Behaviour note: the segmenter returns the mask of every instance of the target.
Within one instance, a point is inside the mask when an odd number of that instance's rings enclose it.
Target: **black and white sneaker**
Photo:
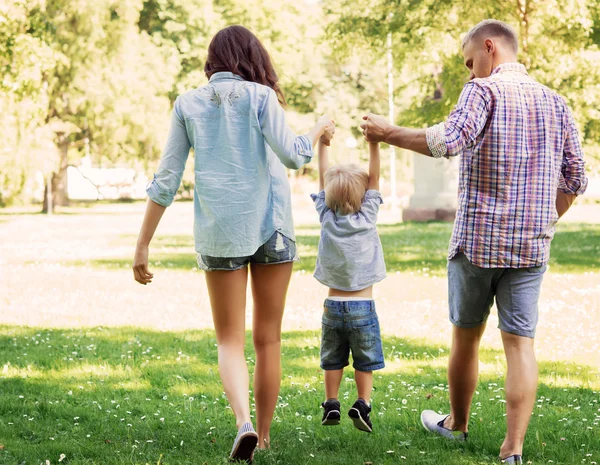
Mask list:
[[[239,430],[234,442],[229,460],[231,462],[242,461],[249,464],[252,463],[254,452],[258,442],[258,436],[251,423],[244,423]]]
[[[513,455],[500,460],[502,464],[505,464],[516,465],[520,465],[524,462],[522,462],[522,457],[519,455]]]
[[[340,404],[338,400],[331,399],[321,404],[321,405],[324,410],[322,421],[322,425],[327,425],[325,426],[334,425],[340,425]]]
[[[358,399],[353,405],[348,414],[352,420],[356,428],[362,431],[368,432],[372,432],[372,424],[370,418],[371,406],[366,403],[363,399]]]

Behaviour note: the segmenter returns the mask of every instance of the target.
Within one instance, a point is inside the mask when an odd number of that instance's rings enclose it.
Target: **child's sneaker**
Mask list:
[[[324,410],[322,421],[322,425],[340,425],[340,405],[339,401],[331,399],[325,402],[321,404],[321,405]]]
[[[356,428],[362,431],[368,432],[372,432],[372,424],[370,418],[371,406],[366,403],[363,399],[358,399],[351,408],[348,413],[349,416],[352,420]]]

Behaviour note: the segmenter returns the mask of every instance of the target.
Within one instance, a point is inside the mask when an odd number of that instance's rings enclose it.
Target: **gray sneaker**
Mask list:
[[[462,441],[466,441],[469,433],[458,431],[454,431],[444,427],[443,425],[445,420],[449,415],[441,415],[431,410],[426,410],[421,413],[421,422],[424,428],[429,431],[437,434],[451,440]]]
[[[516,465],[519,465],[523,463],[522,460],[522,456],[518,455],[513,455],[500,460],[502,464]]]
[[[258,436],[251,423],[244,423],[238,432],[233,445],[230,457],[230,462],[241,461],[248,463],[252,463],[254,452],[258,442]]]

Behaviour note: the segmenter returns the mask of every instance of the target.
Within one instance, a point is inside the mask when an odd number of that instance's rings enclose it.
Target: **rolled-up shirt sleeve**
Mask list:
[[[324,215],[329,209],[326,204],[325,199],[325,191],[321,190],[318,194],[314,194],[314,193],[310,195],[313,201],[314,201],[315,207],[319,215],[320,222],[322,222]]]
[[[490,100],[484,89],[474,82],[469,82],[464,87],[456,106],[449,116],[446,122],[435,125],[426,130],[427,143],[432,156],[436,158],[457,156],[474,143],[485,126],[489,113]]]
[[[313,152],[312,141],[307,137],[303,135],[298,136],[286,125],[285,114],[277,99],[277,95],[272,89],[268,89],[258,113],[258,117],[263,136],[273,151],[284,165],[288,168],[293,169],[298,169],[312,160]]]
[[[566,132],[560,176],[559,177],[558,189],[567,194],[580,195],[586,191],[588,181],[585,172],[585,163],[583,157],[583,151],[580,143],[576,126],[571,112],[567,109],[566,114],[567,119]]]
[[[179,98],[175,102],[173,110],[170,131],[158,170],[154,176],[153,180],[147,187],[146,192],[151,200],[160,205],[167,207],[171,205],[179,188],[191,146],[187,132],[184,119],[181,113]]]

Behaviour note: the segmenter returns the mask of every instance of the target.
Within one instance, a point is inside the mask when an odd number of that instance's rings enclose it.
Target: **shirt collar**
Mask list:
[[[519,72],[524,74],[528,74],[525,66],[520,63],[514,62],[510,62],[508,63],[504,63],[499,65],[492,71],[491,75],[502,72]]]
[[[213,74],[209,80],[209,82],[213,82],[230,79],[241,80],[245,80],[242,77],[237,75],[230,72],[217,72]]]

